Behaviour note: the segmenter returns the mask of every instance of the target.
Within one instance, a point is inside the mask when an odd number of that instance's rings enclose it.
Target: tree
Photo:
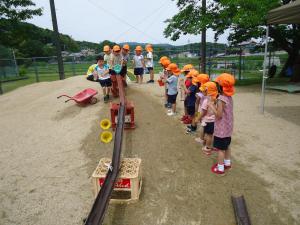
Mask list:
[[[226,30],[230,30],[229,40],[233,45],[241,42],[250,40],[252,38],[261,38],[265,37],[266,17],[268,11],[276,7],[292,2],[294,0],[263,0],[219,0],[209,1],[206,14],[204,16],[201,12],[201,0],[177,0],[177,5],[180,10],[178,14],[167,20],[167,26],[164,31],[164,35],[171,38],[173,40],[177,40],[181,35],[190,34],[198,35],[203,27],[210,28],[216,31],[215,36],[216,40]],[[300,42],[300,26],[295,24],[291,25],[278,25],[270,26],[270,36],[273,40],[273,47],[285,50],[288,54],[288,58],[280,74],[283,75],[288,67],[293,67],[299,58]],[[299,71],[294,71],[293,77],[290,79],[293,81],[300,81]]]
[[[33,16],[38,15],[38,16],[42,15],[42,9],[40,8],[32,9],[30,8],[36,6],[37,5],[30,0],[0,0],[0,19],[9,19],[17,21],[21,21],[32,18]]]

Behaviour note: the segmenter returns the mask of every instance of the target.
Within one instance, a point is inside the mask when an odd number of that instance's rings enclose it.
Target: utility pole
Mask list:
[[[57,56],[58,68],[59,72],[59,76],[60,80],[65,79],[63,62],[61,52],[61,48],[59,35],[57,22],[55,5],[54,0],[50,0],[50,4],[52,20],[53,28],[53,36],[56,48]]]
[[[201,68],[201,72],[204,73],[206,72],[206,28],[205,26],[202,30],[201,35],[201,60],[200,64]],[[206,13],[206,0],[202,0],[202,13],[200,13],[204,16]]]

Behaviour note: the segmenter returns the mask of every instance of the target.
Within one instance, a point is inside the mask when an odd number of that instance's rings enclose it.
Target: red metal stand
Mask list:
[[[125,104],[126,111],[125,112],[125,121],[124,129],[133,129],[135,128],[134,115],[134,105],[132,101],[126,101]],[[115,129],[117,124],[118,112],[120,104],[118,103],[111,103],[111,116],[112,128]]]

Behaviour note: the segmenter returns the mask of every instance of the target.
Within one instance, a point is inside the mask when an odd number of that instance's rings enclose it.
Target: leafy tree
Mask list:
[[[226,30],[230,30],[229,40],[233,45],[241,42],[250,40],[252,38],[261,38],[265,36],[266,14],[267,16],[268,11],[276,7],[292,2],[294,0],[263,0],[216,0],[208,1],[206,13],[203,14],[201,8],[201,0],[177,0],[177,5],[179,9],[179,13],[166,21],[167,25],[164,31],[164,35],[171,38],[172,40],[176,40],[182,35],[189,34],[193,34],[197,35],[201,33],[201,28],[211,28],[216,31],[215,38],[217,39]],[[280,74],[284,75],[287,68],[293,66],[299,60],[300,40],[300,26],[294,24],[292,25],[274,25],[270,26],[270,36],[273,40],[274,48],[279,48],[285,50],[289,56]],[[291,81],[300,81],[300,75],[299,71],[295,71]]]
[[[0,0],[0,19],[4,19],[2,18],[9,19],[18,21],[22,21],[28,19],[29,19],[36,15],[38,16],[42,15],[42,9],[40,8],[36,8],[34,9],[30,8],[35,6],[37,5],[30,0]]]

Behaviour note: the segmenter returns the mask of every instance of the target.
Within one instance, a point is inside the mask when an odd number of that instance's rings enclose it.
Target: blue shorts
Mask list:
[[[176,102],[176,100],[178,93],[174,95],[168,95],[168,103],[171,104],[175,104]]]
[[[224,151],[228,150],[229,147],[231,142],[231,137],[220,138],[215,136],[214,135],[214,139],[213,146],[218,149]]]
[[[195,114],[195,106],[186,106],[188,116],[189,115],[190,116],[194,116]]]
[[[134,75],[138,76],[138,75],[142,76],[144,73],[144,69],[142,68],[134,68]]]
[[[147,67],[148,71],[149,71],[153,70],[153,67]]]
[[[101,86],[102,87],[111,87],[112,85],[112,83],[111,78],[107,78],[109,79],[100,80],[99,78],[99,82]]]
[[[204,134],[212,135],[214,132],[214,122],[208,122],[204,128]]]

